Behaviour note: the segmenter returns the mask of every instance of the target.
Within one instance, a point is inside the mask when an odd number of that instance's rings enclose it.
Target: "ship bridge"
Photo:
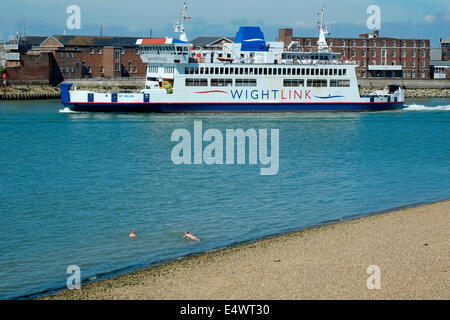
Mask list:
[[[189,63],[189,52],[191,44],[184,41],[171,38],[145,38],[143,39],[139,39],[136,41],[136,45],[139,45],[139,50],[141,58],[144,63],[159,63],[170,64]]]

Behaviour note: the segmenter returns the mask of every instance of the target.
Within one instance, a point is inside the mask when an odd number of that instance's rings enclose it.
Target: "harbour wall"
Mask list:
[[[450,98],[450,79],[442,80],[413,80],[365,79],[359,79],[360,93],[367,94],[376,89],[381,89],[390,84],[398,84],[403,83],[407,89],[407,98],[426,97],[441,97]],[[39,82],[9,81],[6,95],[3,90],[0,93],[0,100],[25,100],[48,99],[60,99],[60,88]],[[143,88],[145,83],[145,78],[136,78],[122,79],[82,79],[66,81],[68,83],[72,83],[78,89],[88,89],[102,91],[137,91]]]

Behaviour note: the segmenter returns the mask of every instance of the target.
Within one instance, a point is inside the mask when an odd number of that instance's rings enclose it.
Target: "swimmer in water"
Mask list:
[[[190,233],[188,232],[190,231],[185,231],[183,237],[184,238],[189,239],[195,241],[200,241],[200,239],[196,236]]]
[[[131,233],[129,235],[130,238],[136,238],[137,237],[136,233],[134,229],[132,229]]]

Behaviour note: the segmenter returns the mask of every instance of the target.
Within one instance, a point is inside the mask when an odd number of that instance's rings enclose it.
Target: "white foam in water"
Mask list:
[[[442,106],[437,106],[433,107],[421,105],[412,104],[414,105],[408,105],[404,108],[401,110],[408,111],[450,111],[450,105]]]
[[[63,108],[65,109],[60,109],[59,112],[62,113],[78,113],[75,111],[70,110],[68,107]]]

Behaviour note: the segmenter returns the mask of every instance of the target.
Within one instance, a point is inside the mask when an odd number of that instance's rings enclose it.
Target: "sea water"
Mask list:
[[[97,280],[188,255],[212,250],[277,234],[361,216],[389,209],[445,199],[450,196],[450,99],[409,99],[405,110],[371,113],[208,114],[127,114],[71,113],[57,101],[0,102],[0,299],[27,298],[66,287],[68,265],[80,266],[82,281]],[[175,165],[170,158],[175,143],[171,141],[171,133],[179,128],[193,131],[194,121],[202,121],[204,129],[279,129],[279,172],[274,176],[261,176],[259,165]],[[185,229],[201,237],[202,242],[189,242],[181,238]],[[130,239],[127,234],[135,228],[138,238]]]

